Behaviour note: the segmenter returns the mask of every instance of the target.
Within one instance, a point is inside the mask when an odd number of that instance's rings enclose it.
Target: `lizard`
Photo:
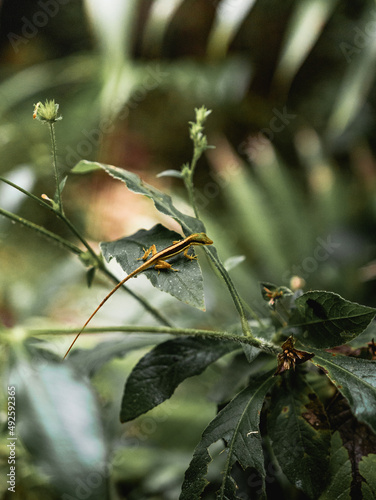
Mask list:
[[[147,251],[144,247],[144,255],[139,260],[144,260],[144,262],[137,268],[129,274],[114,287],[101,302],[85,323],[74,339],[63,358],[65,359],[80,335],[94,316],[110,297],[126,282],[131,278],[139,274],[153,266],[159,273],[161,269],[176,271],[179,271],[173,268],[171,264],[165,261],[183,252],[185,257],[191,260],[196,260],[197,257],[188,254],[190,247],[196,245],[210,245],[214,242],[204,233],[194,233],[180,241],[175,241],[169,246],[158,252],[154,243]]]

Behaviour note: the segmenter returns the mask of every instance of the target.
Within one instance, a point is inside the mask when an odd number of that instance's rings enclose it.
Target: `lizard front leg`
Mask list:
[[[183,255],[190,260],[197,260],[197,256],[195,255],[189,255],[188,252],[190,248],[189,246],[184,252]]]
[[[151,252],[152,256],[154,256],[157,252],[155,244],[154,244],[148,249],[143,248],[144,254],[142,257],[137,259],[138,260],[147,260]]]

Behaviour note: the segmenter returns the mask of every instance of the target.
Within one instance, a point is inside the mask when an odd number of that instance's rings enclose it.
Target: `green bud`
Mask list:
[[[33,117],[34,119],[36,118],[41,121],[47,123],[52,124],[62,119],[62,117],[58,115],[59,104],[58,104],[53,100],[46,100],[45,103],[39,102],[35,105]]]
[[[200,107],[202,108],[195,109],[196,117],[196,122],[199,124],[203,124],[205,121],[207,117],[211,112],[211,110],[207,110],[205,106]]]

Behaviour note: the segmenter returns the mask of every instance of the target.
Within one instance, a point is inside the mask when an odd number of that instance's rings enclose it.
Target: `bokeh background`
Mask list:
[[[80,159],[98,160],[134,171],[146,181],[171,194],[181,210],[189,210],[181,180],[157,174],[169,169],[177,169],[193,155],[187,122],[194,119],[194,108],[204,105],[212,111],[205,129],[212,149],[202,158],[195,177],[198,205],[204,222],[223,259],[241,255],[246,258],[230,272],[241,294],[254,308],[262,311],[259,280],[289,286],[295,274],[304,279],[306,289],[330,290],[359,303],[375,306],[376,251],[375,134],[376,5],[374,1],[346,0],[84,0],[3,0],[0,4],[0,174],[37,195],[53,195],[54,185],[48,129],[32,117],[34,103],[54,98],[64,119],[56,124],[60,175],[67,174]],[[85,268],[64,250],[2,217],[0,223],[0,318],[4,328],[48,323],[63,326],[79,326],[110,285],[99,279],[89,291],[85,286]],[[215,374],[209,372],[203,379],[187,382],[179,394],[174,411],[153,420],[156,429],[142,433],[142,422],[130,428],[140,443],[126,469],[120,466],[112,481],[119,498],[175,498],[191,452],[215,405],[207,402],[206,393]],[[100,173],[88,176],[70,176],[64,191],[65,212],[95,246],[100,241],[116,239],[161,222],[176,230],[177,226],[156,212],[152,204],[128,192],[123,185]],[[237,320],[225,290],[211,276],[207,277],[207,314],[195,312],[148,288],[140,278],[135,286],[153,302],[183,325],[224,328]],[[110,449],[128,453],[116,442],[124,430],[114,421],[125,373],[140,355],[139,351],[125,365],[121,359],[105,367],[96,380]],[[8,186],[0,182],[0,206],[64,236],[72,237],[53,215]],[[29,488],[20,498],[56,498],[45,477],[33,467],[28,450],[24,450],[19,484]],[[124,297],[116,297],[99,319],[105,324],[151,320],[138,304],[124,305]],[[168,431],[170,425],[188,430],[177,445]],[[168,448],[162,464],[158,449]],[[69,341],[59,341],[62,354]]]

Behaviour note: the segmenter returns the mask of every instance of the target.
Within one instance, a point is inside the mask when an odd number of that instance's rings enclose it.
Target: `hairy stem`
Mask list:
[[[150,326],[135,326],[132,325],[128,326],[96,327],[88,327],[85,333],[98,334],[107,332],[140,333],[169,334],[176,336],[194,336],[216,340],[225,341],[233,341],[243,345],[250,345],[270,354],[276,355],[281,352],[281,349],[269,342],[257,338],[241,335],[232,334],[225,331],[214,331],[198,329]],[[76,329],[70,328],[65,329],[32,329],[28,330],[28,335],[68,335],[76,333]]]
[[[61,214],[63,214],[63,210],[61,194],[60,183],[59,175],[57,165],[57,152],[55,132],[53,123],[49,123],[49,128],[50,132],[52,149],[53,167],[55,176],[56,188],[56,195],[57,199],[58,209]]]
[[[67,240],[49,231],[43,227],[29,221],[17,215],[0,208],[0,214],[10,219],[11,220],[37,232],[38,233],[52,240],[60,246],[64,247],[76,254],[79,255],[82,253],[81,249]]]

